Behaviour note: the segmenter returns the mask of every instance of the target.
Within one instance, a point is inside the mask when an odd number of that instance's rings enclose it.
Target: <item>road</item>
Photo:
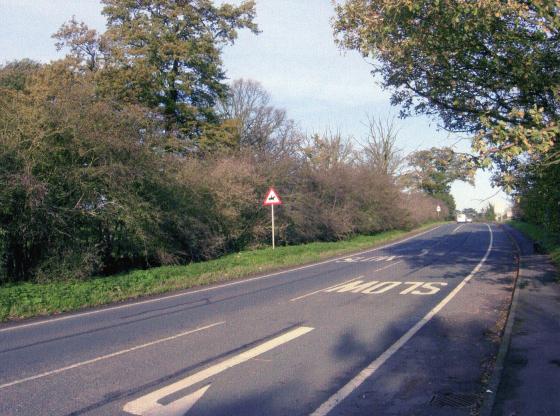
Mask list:
[[[453,407],[437,401],[449,391],[469,392],[475,399],[480,398],[480,381],[488,369],[484,365],[497,347],[491,331],[508,307],[514,265],[512,244],[499,226],[482,224],[446,224],[400,242],[358,254],[236,282],[151,299],[47,319],[0,326],[0,415],[240,415],[467,414],[473,403]]]

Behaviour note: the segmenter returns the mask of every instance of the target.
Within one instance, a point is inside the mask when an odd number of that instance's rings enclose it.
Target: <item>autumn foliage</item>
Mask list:
[[[238,9],[228,4],[216,9],[210,2],[144,2],[145,10],[126,9],[136,2],[105,0],[110,31],[100,35],[73,19],[56,34],[59,46],[69,52],[67,58],[44,65],[27,60],[8,63],[0,68],[0,282],[84,279],[96,275],[167,264],[182,264],[216,257],[231,252],[268,244],[270,237],[269,210],[261,205],[266,189],[273,184],[285,202],[277,211],[278,244],[339,240],[358,233],[370,234],[385,230],[412,227],[435,218],[438,201],[419,192],[405,192],[393,173],[381,172],[337,133],[305,137],[283,111],[271,107],[265,91],[254,81],[239,81],[230,89],[223,79],[218,42],[233,42],[237,29],[258,30],[252,22],[254,3],[246,2]],[[156,56],[147,34],[132,29],[146,28],[141,19],[153,17],[158,43]],[[259,108],[231,108],[246,91],[261,94],[261,100],[248,100]],[[181,3],[191,15],[205,9],[205,14],[187,21],[177,18]],[[179,39],[170,39],[170,23],[184,28]],[[188,55],[196,50],[200,60]]]

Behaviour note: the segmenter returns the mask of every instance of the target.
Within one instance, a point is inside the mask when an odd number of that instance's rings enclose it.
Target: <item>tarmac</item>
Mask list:
[[[556,416],[560,415],[560,284],[558,280],[558,272],[552,263],[548,255],[536,253],[533,242],[516,229],[505,226],[519,246],[520,258],[520,269],[517,286],[503,340],[504,344],[504,352],[496,364],[495,383],[497,387],[495,396],[490,385],[486,405],[481,412],[481,416],[534,416],[545,415]]]

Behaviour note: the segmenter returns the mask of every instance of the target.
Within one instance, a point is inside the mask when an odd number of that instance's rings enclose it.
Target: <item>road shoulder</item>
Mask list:
[[[558,397],[558,389],[560,385],[560,311],[560,285],[556,280],[556,270],[548,255],[535,254],[530,240],[518,231],[508,227],[521,249],[519,292],[519,299],[515,313],[509,348],[504,364],[504,368],[492,412],[493,416],[536,415],[560,414],[560,401]]]

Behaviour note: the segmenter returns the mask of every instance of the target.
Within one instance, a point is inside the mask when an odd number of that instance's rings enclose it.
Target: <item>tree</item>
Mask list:
[[[333,28],[341,46],[357,50],[374,60],[374,73],[380,76],[383,86],[393,90],[392,103],[401,106],[404,117],[413,113],[436,114],[440,116],[445,128],[457,132],[468,132],[474,134],[473,147],[479,154],[478,162],[485,167],[493,160],[504,173],[501,180],[509,182],[508,166],[522,154],[546,154],[547,162],[560,162],[560,149],[554,147],[559,138],[560,90],[560,20],[558,2],[550,0],[511,1],[493,0],[478,1],[444,0],[440,1],[422,0],[347,0],[336,7],[337,17]]]
[[[231,138],[228,129],[215,129],[219,122],[214,110],[217,100],[226,96],[227,88],[221,57],[221,47],[236,40],[238,29],[248,28],[257,34],[257,25],[253,22],[255,15],[255,4],[253,0],[244,1],[237,7],[227,3],[215,7],[211,0],[103,0],[104,7],[102,12],[107,18],[107,32],[100,34],[75,18],[64,24],[53,36],[58,50],[68,49],[69,64],[77,69],[96,72],[97,91],[120,102],[144,105],[152,109],[155,117],[163,121],[165,131],[180,139],[197,139],[186,147],[212,147],[212,141],[222,141],[230,146]]]
[[[369,133],[365,144],[361,153],[361,158],[362,162],[371,168],[375,173],[387,176],[395,176],[402,166],[404,159],[396,145],[398,131],[393,121],[389,120],[376,119],[372,117],[368,119],[368,127]]]
[[[37,73],[41,66],[38,62],[33,61],[29,59],[24,59],[20,60],[12,61],[0,66],[0,88],[4,88],[8,90],[24,91],[28,81],[33,75]]]
[[[76,66],[86,68],[90,71],[95,71],[102,68],[105,50],[104,39],[96,30],[90,28],[83,22],[78,22],[74,15],[68,22],[64,23],[52,37],[58,41],[55,44],[57,51],[67,48],[70,51],[69,56],[73,59]]]
[[[104,7],[102,12],[107,18],[107,30],[103,36],[107,46],[108,56],[104,74],[105,91],[113,93],[122,99],[140,103],[160,112],[164,118],[167,131],[173,131],[187,138],[201,135],[205,123],[217,123],[214,108],[217,100],[226,94],[225,76],[220,55],[222,46],[235,41],[238,29],[247,28],[256,33],[258,28],[253,21],[255,16],[255,1],[244,1],[237,7],[227,3],[215,7],[211,0],[151,0],[147,1],[103,0]]]
[[[515,209],[521,210],[522,218],[526,221],[543,226],[548,230],[557,234],[560,230],[560,188],[558,185],[560,182],[560,165],[556,164],[547,166],[531,164],[520,166],[515,175],[515,190],[513,194],[513,198],[516,203]]]
[[[430,149],[417,151],[409,155],[407,159],[410,169],[405,175],[408,184],[429,194],[433,195],[450,192],[451,184],[456,180],[460,180],[472,182],[473,173],[469,166],[465,161],[465,156],[455,153],[450,147],[437,148],[433,147]]]
[[[390,176],[378,173],[356,160],[356,151],[339,135],[313,136],[298,153],[242,151],[178,157],[161,149],[161,141],[171,134],[163,131],[153,109],[136,104],[128,104],[99,93],[96,81],[103,67],[92,70],[72,58],[40,66],[10,65],[0,69],[0,224],[0,282],[70,280],[165,264],[178,264],[209,258],[269,241],[267,210],[258,209],[263,193],[271,183],[277,186],[285,202],[278,214],[281,241],[287,244],[320,240],[335,240],[357,233],[369,234],[384,230],[414,226],[436,218],[435,199],[419,192],[404,193]]]
[[[487,221],[491,222],[496,220],[496,217],[495,208],[493,204],[489,203],[486,208],[482,210],[482,217]]]
[[[236,123],[236,133],[240,147],[272,151],[288,151],[293,149],[298,140],[298,134],[293,121],[287,117],[286,110],[272,107],[270,95],[258,81],[239,79],[232,82],[227,95],[218,101],[218,113],[223,120]]]
[[[452,182],[456,180],[473,181],[473,172],[469,165],[465,160],[465,156],[455,153],[452,149],[447,147],[441,148],[432,147],[431,149],[417,151],[408,156],[407,160],[410,170],[404,174],[402,180],[411,187],[422,191],[440,200],[446,204],[448,208],[449,216],[455,212],[455,201],[450,192]]]
[[[212,215],[207,208],[204,216],[192,214],[201,197],[193,197],[194,192],[175,179],[174,173],[180,161],[176,158],[153,151],[157,128],[149,116],[150,110],[134,105],[126,105],[95,95],[94,73],[75,71],[64,59],[42,67],[26,80],[23,91],[16,85],[0,86],[0,214],[0,283],[6,281],[86,278],[96,274],[117,272],[132,267],[143,267],[201,257],[202,248],[212,233]]]

